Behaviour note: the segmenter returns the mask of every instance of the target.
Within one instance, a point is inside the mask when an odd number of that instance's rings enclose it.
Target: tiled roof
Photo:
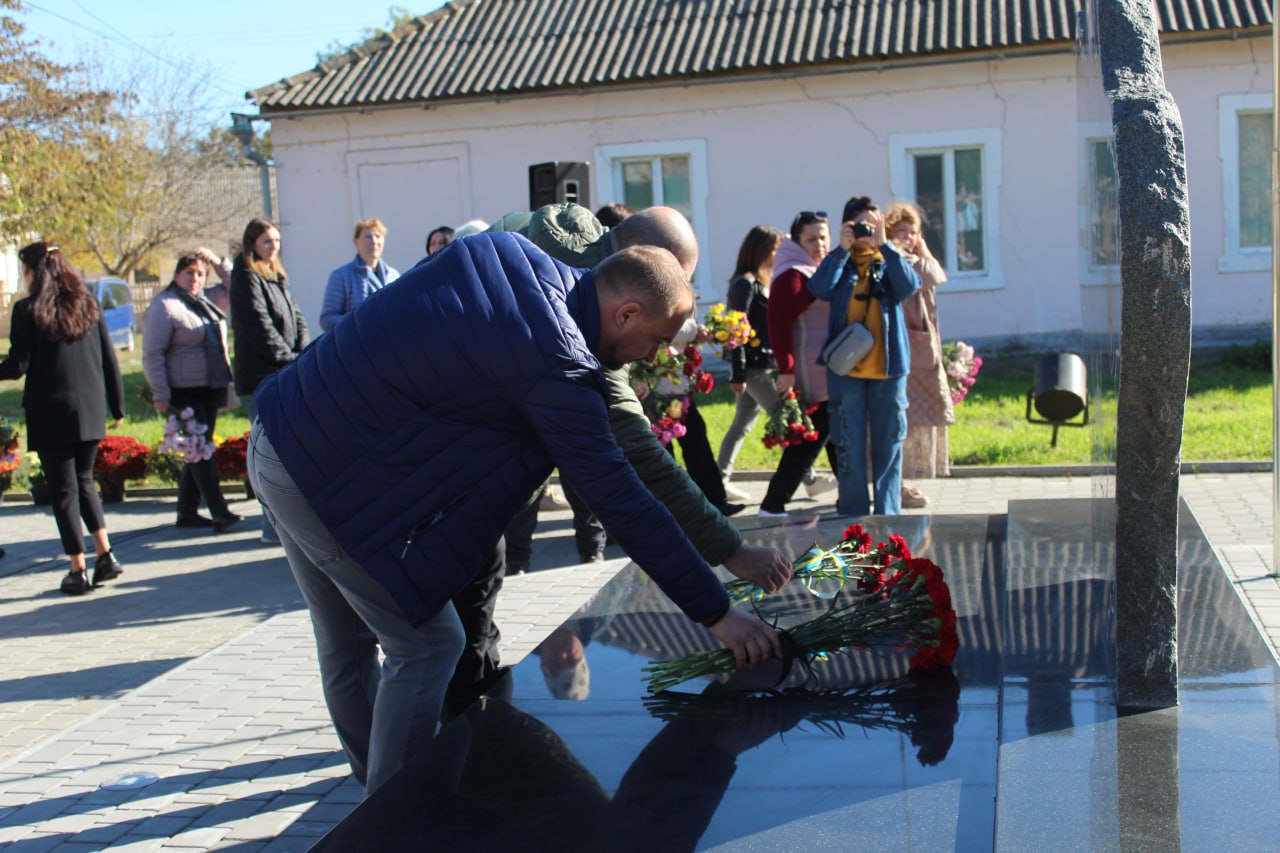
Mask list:
[[[456,0],[316,68],[248,93],[264,113],[432,102],[698,79],[722,79],[740,75],[918,60],[925,57],[1035,48],[1067,48],[1075,39],[1076,19],[1086,0]],[[1163,33],[1222,33],[1269,26],[1271,0],[1154,0]]]

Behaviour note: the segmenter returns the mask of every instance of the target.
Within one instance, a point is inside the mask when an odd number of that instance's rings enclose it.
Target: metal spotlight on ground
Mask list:
[[[1057,353],[1044,356],[1037,365],[1034,384],[1027,393],[1026,420],[1031,423],[1053,426],[1051,446],[1056,448],[1059,426],[1081,427],[1088,424],[1087,367],[1080,356],[1074,353]],[[1084,418],[1078,422],[1071,421],[1082,413]],[[1032,418],[1032,405],[1040,418]]]

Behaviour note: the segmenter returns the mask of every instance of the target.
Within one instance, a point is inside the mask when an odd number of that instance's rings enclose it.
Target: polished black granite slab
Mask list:
[[[1179,644],[1181,704],[1175,709],[1118,717],[1114,704],[1113,565],[1109,503],[1083,500],[1014,502],[1008,515],[915,516],[868,521],[874,537],[900,532],[915,552],[943,566],[952,590],[962,647],[951,670],[911,676],[905,654],[854,652],[783,675],[780,666],[719,682],[699,681],[658,697],[647,695],[641,670],[651,659],[675,657],[715,645],[709,634],[680,615],[640,571],[629,567],[513,671],[510,679],[443,730],[427,761],[407,769],[322,839],[316,850],[1073,850],[1273,850],[1280,844],[1280,725],[1276,665],[1189,511],[1182,514]],[[749,541],[777,546],[791,556],[838,538],[847,520],[792,518],[783,523],[744,522]],[[796,584],[767,603],[769,612],[818,612],[825,601]]]

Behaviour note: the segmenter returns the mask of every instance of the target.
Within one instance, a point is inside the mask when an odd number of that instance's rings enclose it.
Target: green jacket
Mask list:
[[[616,441],[644,484],[671,512],[703,558],[711,565],[722,564],[742,543],[742,535],[731,522],[708,502],[700,489],[667,451],[652,431],[639,399],[629,381],[629,369],[606,370],[609,387],[609,418]],[[496,222],[488,230],[518,232],[557,260],[575,267],[593,267],[610,253],[608,232],[587,208],[571,204],[557,204],[544,207],[532,213],[511,213]]]

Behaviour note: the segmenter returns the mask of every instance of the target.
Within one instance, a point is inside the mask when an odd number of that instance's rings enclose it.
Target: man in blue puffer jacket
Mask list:
[[[570,478],[622,546],[687,615],[708,627],[743,665],[781,654],[777,634],[761,621],[731,608],[722,586],[663,505],[644,488],[609,431],[604,370],[649,357],[677,332],[694,307],[692,289],[673,255],[655,247],[625,248],[589,271],[572,269],[548,257],[521,236],[497,232],[460,240],[365,301],[344,321],[259,387],[249,462],[254,488],[281,535],[288,560],[311,611],[327,703],[355,774],[370,793],[429,745],[464,637],[451,599],[490,558],[505,526],[556,465]],[[386,659],[379,674],[375,647],[361,638],[363,621],[375,633]]]

